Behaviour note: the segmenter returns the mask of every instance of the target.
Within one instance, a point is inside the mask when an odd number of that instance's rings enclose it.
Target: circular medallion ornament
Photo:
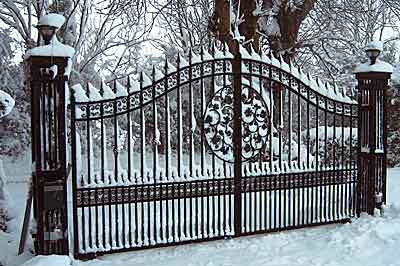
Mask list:
[[[233,135],[234,127],[233,88],[230,86],[226,86],[216,92],[207,106],[204,116],[204,134],[209,147],[214,154],[223,161],[234,163],[234,150]],[[268,138],[270,121],[269,116],[268,109],[261,95],[255,90],[248,86],[243,86],[241,94],[242,114],[241,113],[242,141],[242,161],[247,161],[258,155],[267,142]]]

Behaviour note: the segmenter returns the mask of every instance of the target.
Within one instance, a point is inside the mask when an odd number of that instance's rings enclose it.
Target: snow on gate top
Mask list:
[[[250,54],[243,46],[240,46],[240,52],[242,59],[242,73],[247,74],[251,73],[245,63],[250,61],[256,63],[272,66],[282,71],[291,77],[296,79],[308,87],[317,94],[327,97],[330,100],[344,104],[357,104],[357,102],[349,97],[344,93],[340,93],[335,85],[333,88],[329,83],[324,83],[318,78],[316,79],[305,73],[299,68],[288,64],[281,58],[276,58],[272,53],[269,57],[264,54],[260,55],[253,50]],[[133,94],[152,86],[153,83],[157,83],[177,71],[183,71],[190,67],[194,67],[206,63],[215,62],[228,59],[234,59],[234,56],[229,52],[226,43],[224,49],[220,50],[213,46],[213,55],[208,52],[207,49],[202,49],[200,56],[191,50],[188,59],[179,54],[177,60],[177,67],[167,61],[165,67],[161,68],[166,70],[162,73],[158,67],[153,67],[153,78],[149,77],[146,73],[141,72],[136,79],[131,78],[130,81],[129,91],[125,89],[129,94]],[[122,90],[123,86],[119,83],[117,83],[117,95],[111,90],[107,90],[107,93],[100,97],[99,89],[89,85],[89,95],[87,95],[84,89],[79,84],[72,87],[75,93],[76,104],[83,103],[105,101],[125,96],[118,92]],[[272,75],[271,79],[276,81],[282,83],[280,75]],[[232,73],[231,65],[226,67],[225,73]],[[215,69],[213,74],[220,74],[225,70],[219,69]],[[212,74],[204,70],[202,75],[208,75]],[[263,75],[263,73],[259,73],[256,75]],[[269,76],[264,78],[270,78]],[[105,88],[103,83],[103,89]]]

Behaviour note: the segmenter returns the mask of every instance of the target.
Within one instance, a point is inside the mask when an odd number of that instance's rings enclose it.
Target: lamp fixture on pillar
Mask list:
[[[370,60],[370,65],[374,65],[376,63],[377,59],[380,55],[383,49],[383,43],[379,41],[372,41],[366,46],[365,51]]]
[[[39,20],[38,24],[36,27],[38,30],[44,41],[45,45],[49,45],[59,28],[61,28],[64,23],[65,23],[65,19],[62,15],[56,14],[49,14],[42,16]]]
[[[46,25],[38,25],[37,28],[44,41],[45,45],[51,44],[50,43],[50,42],[54,36],[56,32],[57,28],[52,26]]]

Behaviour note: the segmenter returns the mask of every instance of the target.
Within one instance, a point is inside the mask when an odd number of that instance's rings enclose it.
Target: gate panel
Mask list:
[[[269,133],[268,139],[260,153],[242,164],[241,231],[244,235],[262,232],[275,231],[348,220],[355,215],[357,170],[356,164],[357,126],[357,105],[342,91],[323,84],[273,56],[264,59],[256,54],[250,54],[242,49],[242,82],[259,93],[268,106]],[[247,115],[244,109],[241,114],[242,123],[244,123]]]
[[[72,104],[72,134],[75,158],[74,171],[75,251],[77,258],[96,253],[104,253],[228,237],[234,235],[234,170],[232,165],[223,161],[211,151],[204,132],[203,119],[208,104],[217,91],[232,84],[232,56],[226,51],[213,53],[214,57],[205,51],[199,56],[191,53],[188,62],[182,57],[178,57],[176,68],[167,61],[161,71],[154,68],[151,77],[141,73],[137,80],[129,79],[125,86],[115,83],[113,89],[102,83],[99,90],[89,83],[85,89],[80,86],[75,86]]]

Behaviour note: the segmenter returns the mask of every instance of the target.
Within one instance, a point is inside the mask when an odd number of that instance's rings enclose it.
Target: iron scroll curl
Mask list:
[[[204,115],[204,128],[203,133],[208,147],[213,154],[223,161],[230,163],[234,163],[234,153],[233,136],[234,126],[233,89],[231,85],[227,85],[217,91],[213,96],[207,105]],[[242,109],[241,118],[242,140],[242,149],[241,153],[243,162],[248,161],[259,155],[266,145],[270,131],[270,115],[266,104],[262,96],[254,89],[243,84],[241,94]]]

